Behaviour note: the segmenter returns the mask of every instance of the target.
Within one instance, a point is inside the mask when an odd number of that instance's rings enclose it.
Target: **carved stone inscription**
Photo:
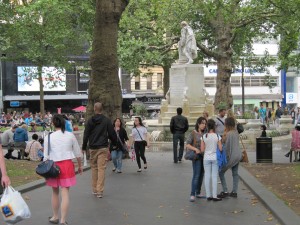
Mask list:
[[[182,104],[184,88],[186,86],[185,75],[181,72],[183,72],[183,69],[176,69],[172,72],[174,72],[170,77],[170,88],[171,105],[180,105]]]

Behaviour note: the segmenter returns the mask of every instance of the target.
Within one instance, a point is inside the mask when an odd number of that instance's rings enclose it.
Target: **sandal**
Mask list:
[[[48,217],[48,219],[49,223],[54,224],[58,224],[59,223],[59,219],[52,219],[52,217]]]

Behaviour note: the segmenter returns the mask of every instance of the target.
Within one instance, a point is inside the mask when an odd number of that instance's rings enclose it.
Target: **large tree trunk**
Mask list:
[[[93,115],[93,106],[95,102],[102,102],[104,110],[103,113],[111,119],[121,116],[122,97],[120,83],[118,76],[118,64],[117,49],[118,27],[119,21],[123,11],[128,3],[128,1],[122,0],[106,1],[108,0],[96,0],[96,16],[92,49],[92,53],[90,58],[90,62],[92,70],[89,86],[89,91],[87,113],[88,118]]]
[[[225,109],[229,109],[232,107],[233,103],[233,97],[231,91],[231,85],[230,80],[232,68],[231,63],[231,57],[221,57],[217,62],[218,70],[216,84],[216,88],[217,88],[215,96],[215,102],[214,104],[216,112],[218,110],[220,106],[227,108]]]
[[[232,71],[232,65],[231,61],[233,53],[232,46],[231,48],[232,30],[233,28],[225,22],[223,16],[219,16],[215,24],[216,28],[216,32],[218,51],[217,64],[218,68],[216,84],[216,89],[215,100],[214,104],[216,113],[220,107],[222,108],[229,109],[233,106],[233,97],[231,91],[231,86],[230,79]]]
[[[38,76],[40,91],[40,112],[41,116],[44,116],[45,111],[44,113],[45,106],[44,103],[44,91],[43,86],[42,71],[42,65],[38,65]]]

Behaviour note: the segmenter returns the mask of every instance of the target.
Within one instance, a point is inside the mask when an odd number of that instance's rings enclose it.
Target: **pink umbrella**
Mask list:
[[[72,110],[76,112],[86,112],[86,107],[84,106],[81,106],[77,107],[73,109]]]

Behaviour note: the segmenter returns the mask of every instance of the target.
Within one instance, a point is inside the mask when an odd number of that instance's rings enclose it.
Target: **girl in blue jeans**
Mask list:
[[[195,201],[195,197],[200,198],[202,197],[200,193],[201,193],[201,188],[203,180],[204,174],[203,160],[203,156],[201,153],[200,149],[201,139],[206,130],[206,126],[207,120],[203,117],[199,117],[196,122],[195,127],[195,131],[191,132],[187,139],[186,143],[186,147],[191,150],[195,151],[198,156],[195,160],[192,161],[193,171],[193,176],[191,184],[191,188],[190,201],[193,202]]]
[[[115,132],[116,132],[117,138],[117,149],[115,149],[111,151],[111,156],[114,166],[113,171],[117,172],[118,173],[122,173],[122,162],[123,152],[124,154],[126,150],[127,151],[126,143],[128,140],[128,136],[126,130],[123,128],[121,119],[120,118],[116,118],[113,123]]]
[[[211,119],[209,119],[207,123],[207,127],[208,131],[209,132],[204,135],[203,135],[201,143],[201,152],[204,152],[204,158],[203,163],[204,161],[205,179],[205,185],[207,200],[220,201],[223,199],[218,197],[217,196],[217,186],[218,166],[216,150],[217,152],[217,145],[222,152],[222,148],[221,137],[215,133],[215,121]],[[212,181],[212,191],[211,193],[210,184]]]

